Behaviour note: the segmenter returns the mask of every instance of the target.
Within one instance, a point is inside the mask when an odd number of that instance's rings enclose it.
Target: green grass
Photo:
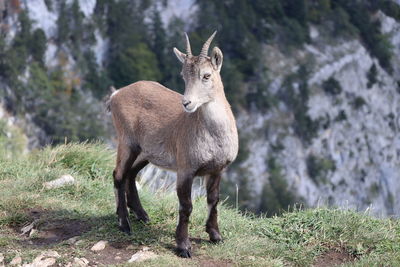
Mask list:
[[[89,257],[91,245],[100,240],[106,240],[113,244],[122,244],[121,252],[127,253],[127,245],[133,245],[135,249],[130,252],[132,254],[142,246],[149,246],[159,257],[139,264],[138,266],[205,266],[209,263],[245,266],[311,266],[315,260],[327,251],[336,250],[347,251],[356,261],[348,262],[347,266],[400,266],[400,224],[398,220],[390,219],[377,219],[365,214],[347,210],[320,208],[295,211],[271,218],[256,217],[250,214],[243,214],[223,204],[220,207],[219,220],[224,242],[216,245],[209,243],[204,227],[207,210],[205,198],[195,199],[190,228],[194,257],[190,260],[178,258],[174,254],[174,234],[177,218],[177,199],[175,194],[162,192],[154,194],[144,188],[140,193],[143,205],[149,214],[151,222],[145,225],[132,220],[133,236],[128,236],[118,231],[111,175],[116,151],[108,149],[105,145],[84,143],[63,145],[32,152],[17,158],[0,158],[0,250],[5,256],[7,263],[17,254],[21,255],[25,263],[33,259],[44,249],[57,250],[62,256],[57,262],[64,265],[75,257]],[[39,234],[51,229],[53,224],[64,222],[67,228],[74,223],[88,231],[77,232],[82,240],[78,246],[70,246],[64,241],[42,244],[29,244],[36,239],[22,236],[17,232],[22,226],[35,220],[32,210],[40,211],[37,223]],[[43,182],[57,178],[63,174],[70,174],[76,178],[76,184],[57,189],[49,190],[44,189]]]

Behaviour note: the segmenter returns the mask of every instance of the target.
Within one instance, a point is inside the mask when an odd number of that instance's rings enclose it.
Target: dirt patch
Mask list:
[[[312,266],[315,267],[325,267],[336,266],[345,263],[351,262],[357,259],[356,258],[356,257],[350,254],[346,251],[343,249],[331,249],[317,257]]]
[[[131,258],[133,254],[140,250],[140,248],[134,249],[127,249],[130,243],[120,242],[116,242],[114,243],[109,243],[104,250],[98,251],[99,252],[87,251],[85,256],[89,261],[91,265],[112,265],[125,263]]]
[[[76,220],[71,220],[60,220],[47,222],[43,225],[40,225],[37,230],[35,237],[30,239],[34,245],[41,246],[49,245],[61,242],[75,236],[78,236],[90,230],[90,227],[86,223]]]
[[[60,219],[50,211],[38,208],[27,210],[27,214],[33,223],[35,224],[33,228],[35,232],[34,236],[28,237],[30,233],[29,231],[23,240],[21,238],[21,242],[26,245],[46,246],[58,243],[66,240],[72,237],[80,235],[90,230],[90,224],[84,221],[79,220],[75,219]],[[21,230],[22,226],[15,226],[11,228],[18,234],[21,234]]]

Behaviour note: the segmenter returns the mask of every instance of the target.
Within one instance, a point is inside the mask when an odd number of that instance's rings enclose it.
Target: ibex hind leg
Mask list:
[[[131,233],[131,229],[128,214],[126,199],[126,179],[128,178],[129,172],[133,163],[139,154],[141,149],[137,148],[134,148],[124,145],[119,144],[118,146],[116,167],[113,173],[114,179],[114,185],[116,202],[118,219],[119,225],[120,230],[129,234]]]
[[[206,224],[206,231],[209,235],[210,241],[215,243],[223,240],[219,231],[218,222],[217,207],[219,200],[221,173],[217,173],[207,177],[206,188],[207,186],[207,200],[208,208],[209,212]]]
[[[146,212],[143,208],[141,204],[136,185],[136,181],[135,181],[138,173],[148,164],[148,160],[141,160],[139,161],[135,161],[132,167],[129,172],[127,182],[127,204],[131,212],[133,212],[138,220],[146,223],[149,222],[149,218]],[[140,156],[139,157],[137,160],[139,160]]]

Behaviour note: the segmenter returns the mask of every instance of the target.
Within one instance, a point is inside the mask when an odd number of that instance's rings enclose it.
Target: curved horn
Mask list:
[[[189,38],[186,32],[185,31],[186,45],[186,52],[188,57],[191,57],[192,55],[192,53],[190,43]]]
[[[204,58],[207,57],[208,53],[209,47],[214,37],[217,32],[216,30],[208,39],[204,44],[201,51],[199,56],[200,58]]]

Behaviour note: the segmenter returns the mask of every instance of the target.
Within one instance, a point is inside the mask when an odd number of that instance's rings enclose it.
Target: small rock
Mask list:
[[[66,239],[66,243],[68,243],[70,245],[75,245],[73,244],[77,243],[79,236],[75,236],[73,237],[72,237],[67,240]]]
[[[91,249],[93,251],[99,251],[103,250],[106,246],[108,242],[106,241],[100,241],[98,242],[94,245],[93,246]]]
[[[73,266],[79,267],[83,267],[88,266],[89,262],[86,258],[74,258],[74,261],[72,265]]]
[[[0,254],[0,264],[2,264],[4,260],[4,256],[1,252]]]
[[[65,185],[74,184],[75,182],[75,178],[68,174],[67,175],[63,175],[59,178],[48,182],[43,183],[43,186],[47,189],[52,189],[61,187]]]
[[[34,229],[32,229],[29,234],[29,237],[32,238],[38,233],[38,231]]]
[[[56,258],[58,258],[61,256],[55,251],[44,251],[34,259],[32,263],[27,263],[21,266],[26,267],[47,267],[55,264],[56,262]]]
[[[20,265],[22,262],[22,258],[19,256],[15,256],[9,264],[12,265]]]
[[[77,242],[76,240],[75,246],[79,246],[83,244],[84,242],[84,240],[78,240]]]
[[[122,259],[121,258],[120,256],[117,256],[113,259],[118,260]]]
[[[158,255],[151,251],[140,251],[132,255],[131,259],[128,260],[129,263],[136,262],[140,262],[157,257]]]
[[[24,267],[47,267],[55,264],[56,263],[56,259],[54,258],[47,258],[43,259],[36,259],[31,263],[33,264],[26,264],[22,266]]]
[[[40,256],[45,257],[50,257],[59,258],[60,256],[60,255],[57,251],[53,251],[49,250],[47,251],[45,251],[40,254]]]
[[[131,245],[129,245],[125,248],[128,250],[135,250],[136,249],[135,246]]]
[[[33,222],[28,225],[25,226],[21,228],[21,235],[29,234],[30,232],[31,231],[32,231],[34,227],[37,222],[37,220],[34,220]]]
[[[256,260],[256,257],[252,256],[248,256],[248,259],[254,261]]]
[[[145,246],[144,247],[143,246],[141,250],[144,251],[148,251],[151,249],[149,247]]]

